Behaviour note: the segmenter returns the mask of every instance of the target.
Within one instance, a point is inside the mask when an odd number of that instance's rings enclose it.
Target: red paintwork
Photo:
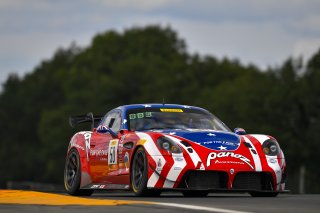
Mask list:
[[[91,178],[87,180],[81,180],[81,187],[86,188],[93,184],[121,184],[130,186],[130,168],[133,155],[137,147],[144,145],[138,143],[140,139],[134,132],[126,131],[121,132],[117,138],[113,138],[109,133],[99,133],[94,131],[92,132],[81,132],[76,134],[71,140],[68,152],[72,149],[77,149],[80,155],[81,161],[81,167],[82,173],[86,173]],[[182,139],[189,142],[202,161],[205,170],[226,171],[229,176],[228,188],[231,189],[233,180],[237,172],[246,171],[255,171],[255,166],[253,157],[248,148],[243,143],[245,138],[241,135],[241,144],[238,149],[231,152],[244,156],[250,160],[250,164],[253,168],[243,161],[231,156],[222,158],[211,160],[211,165],[207,167],[207,159],[210,153],[222,153],[225,151],[215,151],[187,140]],[[157,143],[154,143],[166,162],[160,173],[160,177],[155,184],[153,188],[163,188],[167,176],[174,163],[172,155],[158,147]],[[261,162],[262,171],[270,172],[273,176],[273,179],[276,180],[276,175],[274,169],[269,166],[266,156],[262,151],[261,144],[255,137],[249,135],[245,135],[251,142],[254,146]],[[182,149],[184,158],[186,162],[186,166],[182,169],[175,182],[173,188],[178,186],[184,173],[189,170],[193,170],[197,169],[189,153],[184,149]],[[118,139],[117,154],[117,164],[112,165],[108,165],[108,153],[110,140]],[[157,165],[148,149],[144,149],[146,150],[149,165],[148,172],[148,178],[150,179]],[[283,154],[277,156],[279,166],[284,173],[285,165]],[[154,141],[163,134],[150,132],[149,135]],[[122,146],[127,142],[134,142],[133,149],[128,149]],[[226,163],[219,163],[220,160],[240,163],[233,166]],[[129,156],[129,162],[125,162],[125,156],[127,152]],[[231,166],[235,171],[232,175],[230,171]],[[277,189],[276,181],[274,181],[274,188]],[[278,190],[284,190],[281,185]],[[86,139],[90,135],[90,142]]]

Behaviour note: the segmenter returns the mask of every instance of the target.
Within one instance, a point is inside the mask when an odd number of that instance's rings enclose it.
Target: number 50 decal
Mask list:
[[[119,140],[117,139],[113,139],[115,140],[110,140],[110,141],[108,149],[108,163],[109,165],[116,164],[117,164],[117,152],[118,142]]]

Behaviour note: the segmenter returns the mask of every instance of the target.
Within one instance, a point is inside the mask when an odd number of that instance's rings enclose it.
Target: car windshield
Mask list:
[[[187,109],[149,108],[145,108],[143,109],[138,109],[128,110],[127,114],[127,118],[129,130],[134,131],[144,131],[162,129],[192,129],[209,130],[213,130],[230,131],[230,129],[222,122],[217,118],[211,114],[201,110],[193,109]]]

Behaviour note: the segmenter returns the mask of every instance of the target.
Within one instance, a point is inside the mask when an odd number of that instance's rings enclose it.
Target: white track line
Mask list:
[[[153,204],[159,205],[172,207],[188,209],[193,210],[197,210],[213,212],[230,213],[251,213],[249,212],[233,210],[218,208],[208,207],[192,205],[188,205],[175,203],[155,203]]]

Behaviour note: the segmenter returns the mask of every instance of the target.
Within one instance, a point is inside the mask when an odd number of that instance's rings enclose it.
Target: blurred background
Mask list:
[[[207,109],[216,115],[231,128],[242,127],[249,133],[262,133],[274,136],[279,142],[285,154],[288,168],[288,188],[294,193],[320,193],[319,170],[320,135],[320,0],[273,0],[265,1],[245,0],[235,1],[227,0],[203,1],[181,0],[90,0],[65,1],[61,0],[1,0],[0,5],[0,144],[0,188],[28,188],[62,187],[65,156],[69,140],[76,130],[68,126],[68,116],[91,112],[102,115],[111,109],[123,104],[162,102],[164,97],[166,102],[199,106]]]

